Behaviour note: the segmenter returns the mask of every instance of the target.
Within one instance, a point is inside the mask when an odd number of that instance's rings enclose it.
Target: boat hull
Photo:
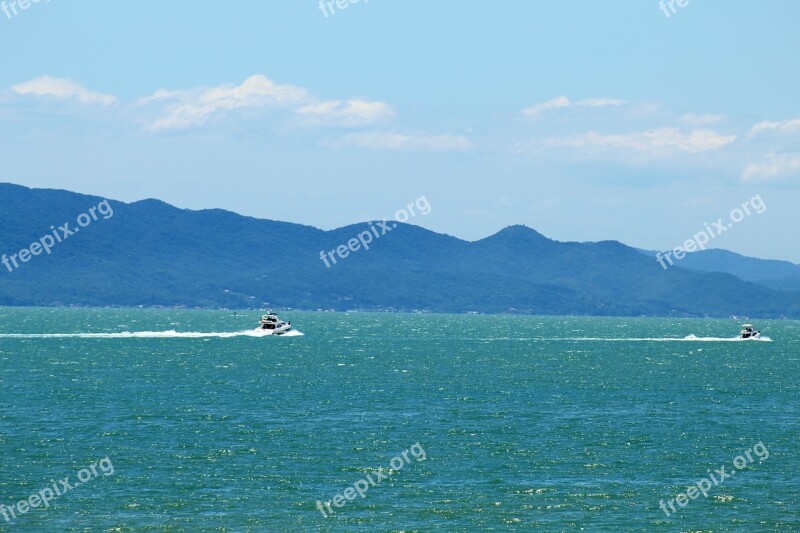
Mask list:
[[[288,332],[292,329],[291,322],[287,322],[280,320],[276,313],[270,312],[262,316],[260,323],[260,330],[275,335],[282,335]]]
[[[262,326],[257,330],[274,335],[282,335],[292,330],[292,326],[289,324],[280,324],[274,328],[270,328]]]

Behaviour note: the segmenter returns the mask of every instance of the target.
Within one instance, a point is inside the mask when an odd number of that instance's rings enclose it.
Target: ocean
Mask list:
[[[0,309],[0,531],[666,531],[800,531],[799,322],[758,320],[754,325],[772,340],[733,342],[741,322],[729,320],[356,313],[281,312],[300,333],[290,337],[253,336],[260,313],[240,311],[121,309]]]

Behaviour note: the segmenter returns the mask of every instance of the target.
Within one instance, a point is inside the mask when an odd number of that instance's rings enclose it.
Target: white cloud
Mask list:
[[[392,117],[394,113],[391,106],[383,102],[373,102],[357,99],[352,99],[345,101],[334,100],[311,103],[297,109],[297,113],[309,119],[325,122],[334,122],[346,126],[360,126],[386,120]]]
[[[781,134],[785,134],[792,133],[796,131],[800,131],[800,117],[783,121],[763,121],[756,124],[750,129],[749,135],[753,136],[765,132],[775,132]]]
[[[184,128],[202,125],[213,115],[245,108],[283,108],[304,103],[309,99],[308,91],[301,87],[277,84],[263,75],[254,75],[245,80],[242,84],[237,86],[229,84],[203,89],[176,91],[159,90],[151,96],[141,100],[140,104],[175,101],[175,103],[167,106],[166,115],[156,119],[148,127],[155,131]]]
[[[621,99],[605,98],[591,98],[583,100],[574,103],[574,106],[579,107],[601,107],[612,106],[617,107],[626,104],[626,101]]]
[[[89,90],[73,80],[61,78],[55,78],[48,76],[43,76],[12,86],[12,91],[19,95],[30,95],[40,97],[45,97],[49,96],[64,100],[74,99],[83,104],[97,104],[106,106],[111,105],[117,102],[117,98],[113,96]]]
[[[552,138],[530,141],[527,145],[539,145],[549,147],[587,148],[616,149],[631,150],[652,155],[664,155],[675,152],[697,153],[721,148],[731,143],[736,139],[735,135],[723,136],[711,130],[695,129],[685,133],[676,128],[661,128],[626,134],[602,134],[595,132],[558,138]]]
[[[222,116],[233,111],[243,109],[282,109],[290,111],[315,124],[329,124],[350,127],[370,124],[388,119],[394,114],[390,106],[383,102],[374,102],[361,99],[318,101],[306,88],[285,84],[278,84],[262,75],[254,75],[245,80],[240,86],[229,84],[213,87],[188,90],[158,90],[152,95],[138,101],[139,106],[162,105],[161,116],[150,123],[147,128],[156,131],[179,129],[200,126],[214,116]]]
[[[701,127],[721,123],[726,119],[725,115],[715,114],[696,114],[688,113],[681,116],[681,121],[686,124],[693,127]]]
[[[557,98],[528,107],[522,111],[523,115],[529,116],[533,117],[550,110],[562,108],[577,107],[596,107],[619,106],[626,104],[626,100],[607,98],[591,98],[582,100],[575,102],[571,102],[569,98],[565,96],[559,96]]]
[[[800,173],[800,154],[773,154],[767,155],[764,161],[747,165],[742,172],[742,182],[770,181],[779,179],[792,174]]]
[[[531,106],[523,110],[523,114],[529,116],[534,116],[540,113],[548,110],[566,107],[570,105],[569,99],[565,96],[561,96],[554,99]]]
[[[137,100],[137,105],[143,106],[153,102],[162,101],[172,99],[179,99],[188,92],[176,90],[172,91],[163,89],[159,89],[152,95],[147,97],[141,98]]]
[[[340,148],[350,146],[362,148],[379,149],[403,151],[469,151],[473,146],[472,142],[464,136],[447,134],[431,136],[418,136],[387,132],[365,132],[346,135],[335,141],[324,143],[328,146]]]

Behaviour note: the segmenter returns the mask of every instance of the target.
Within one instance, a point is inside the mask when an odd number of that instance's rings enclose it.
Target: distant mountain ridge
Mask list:
[[[662,269],[655,260],[617,241],[583,243],[554,241],[525,226],[513,226],[473,243],[405,223],[329,268],[320,259],[320,251],[334,250],[368,228],[367,222],[327,231],[298,224],[251,218],[219,209],[196,211],[180,209],[154,199],[125,204],[112,200],[113,218],[99,220],[53,248],[51,255],[39,255],[12,272],[0,265],[0,305],[169,306],[251,308],[270,306],[310,309],[377,310],[595,315],[800,317],[800,292],[772,289],[727,273],[700,272],[686,268]],[[0,184],[0,254],[12,254],[30,245],[55,226],[74,219],[103,198],[56,190],[31,189],[17,185]]]
[[[719,249],[707,249],[685,254],[684,259],[675,262],[676,267],[708,272],[723,272],[732,274],[743,280],[754,282],[773,289],[784,290],[800,291],[800,265],[795,264],[788,261],[760,259],[741,255],[730,251]],[[658,252],[646,250],[639,250],[647,255],[654,256]]]

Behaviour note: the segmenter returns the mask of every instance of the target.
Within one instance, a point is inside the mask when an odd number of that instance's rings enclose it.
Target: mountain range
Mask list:
[[[687,254],[677,265],[681,267],[708,272],[727,272],[747,281],[752,281],[771,288],[782,290],[800,291],[800,266],[787,261],[759,259],[745,256],[721,249],[708,249]],[[648,255],[654,256],[658,252],[641,250]]]
[[[0,265],[0,306],[137,306],[322,309],[592,315],[726,317],[733,315],[766,318],[800,318],[800,265],[749,258],[718,249],[691,253],[675,267],[664,270],[650,254],[614,241],[581,243],[554,241],[525,226],[510,226],[487,238],[472,242],[402,223],[365,222],[327,231],[304,225],[248,217],[217,209],[197,211],[177,208],[154,199],[128,203],[108,200],[113,215],[94,217],[82,228],[77,217],[100,205],[105,199],[62,190],[34,189],[12,184],[0,184],[0,254],[16,255],[18,267]],[[35,251],[45,235],[62,235],[58,230],[66,221],[75,233],[49,247],[52,253],[22,254],[28,261],[20,262],[20,250]],[[352,241],[364,231],[374,236],[368,250]],[[343,250],[334,263],[325,251]]]

